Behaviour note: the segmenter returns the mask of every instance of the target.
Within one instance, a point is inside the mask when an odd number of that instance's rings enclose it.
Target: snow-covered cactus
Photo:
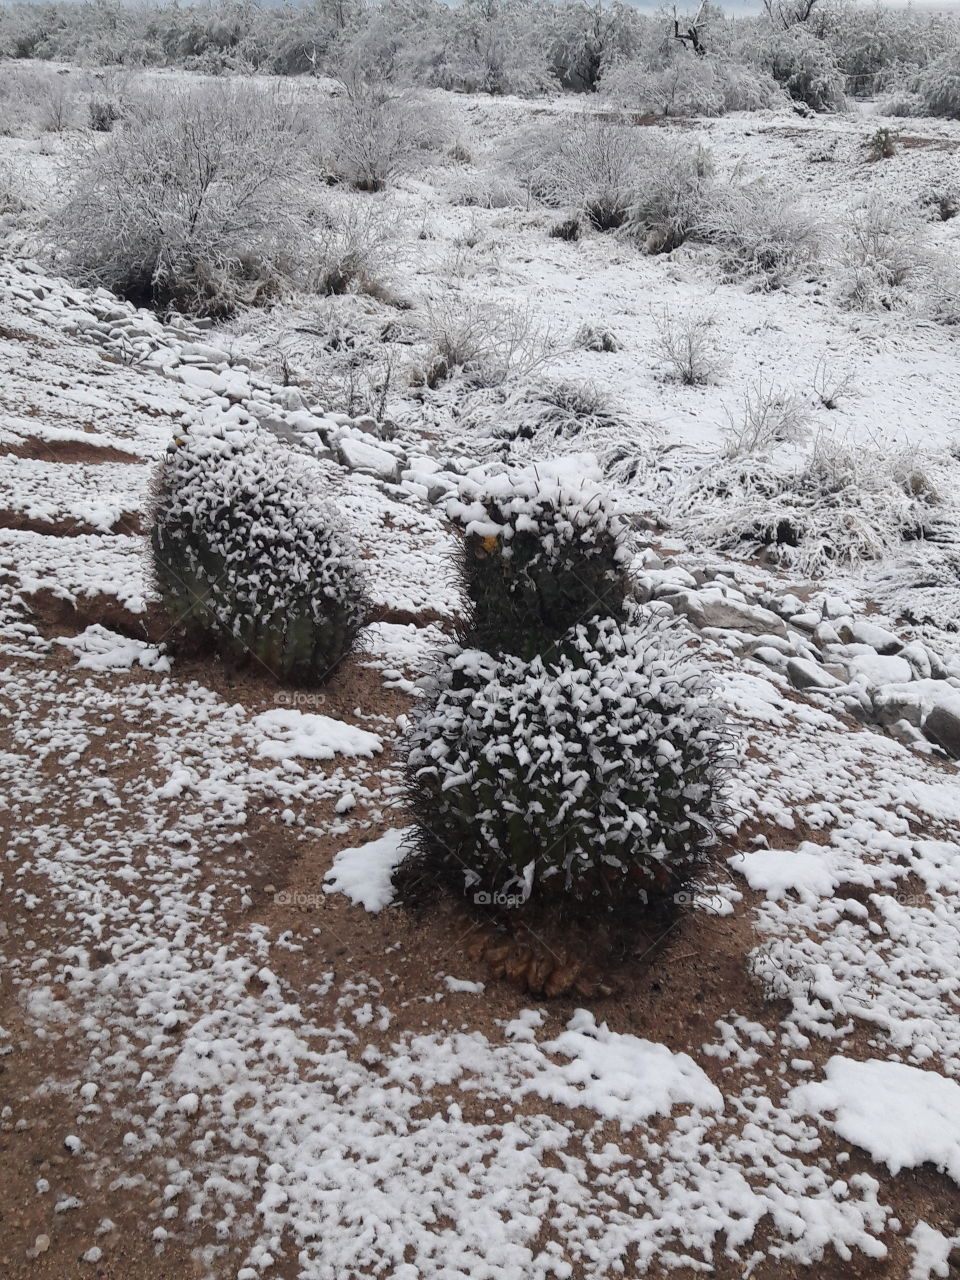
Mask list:
[[[322,497],[316,463],[283,449],[264,434],[246,430],[215,434],[197,433],[178,438],[168,449],[155,485],[152,536],[154,578],[174,632],[190,646],[211,647],[234,661],[252,661],[282,682],[310,685],[322,682],[352,650],[366,613],[363,572],[356,547],[340,530],[342,522]]]
[[[516,900],[567,901],[612,908],[674,895],[690,875],[712,838],[719,802],[723,749],[722,723],[701,668],[690,660],[677,625],[634,610],[628,620],[598,619],[568,631],[553,658],[498,656],[476,650],[456,649],[431,682],[408,739],[406,774],[410,805],[418,822],[419,859],[424,875],[458,887],[478,901]]]
[[[465,647],[529,658],[549,650],[570,627],[596,616],[623,618],[629,586],[626,525],[589,473],[577,475],[562,467],[542,465],[463,484],[460,497],[449,504],[449,513],[463,533],[458,565],[464,593],[470,604],[458,638]]]

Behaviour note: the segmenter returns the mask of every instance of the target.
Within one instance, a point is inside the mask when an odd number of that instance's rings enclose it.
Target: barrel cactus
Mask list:
[[[552,659],[458,648],[449,654],[427,687],[407,743],[406,774],[409,801],[418,825],[418,857],[425,872],[483,902],[519,904],[529,898],[605,909],[677,894],[714,838],[724,751],[722,723],[701,668],[691,660],[677,625],[633,608],[625,619],[606,617],[576,626],[563,636]]]
[[[259,431],[239,430],[217,434],[200,432],[179,438],[168,449],[155,486],[151,535],[154,577],[174,635],[190,647],[212,647],[230,661],[254,662],[285,684],[315,685],[323,681],[353,649],[366,615],[364,576],[357,548],[341,530],[342,521],[321,496],[322,474],[314,461],[285,449]]]
[[[566,467],[542,465],[464,483],[460,496],[447,507],[462,532],[458,569],[464,593],[470,604],[458,637],[465,647],[529,658],[549,650],[569,628],[594,616],[623,617],[629,590],[627,525],[589,473],[574,474]]]

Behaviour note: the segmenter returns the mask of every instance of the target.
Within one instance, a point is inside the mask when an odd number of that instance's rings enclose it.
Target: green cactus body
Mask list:
[[[169,448],[155,487],[152,541],[154,579],[176,636],[193,647],[211,647],[233,662],[253,664],[286,684],[315,685],[327,678],[353,649],[367,612],[362,565],[353,543],[336,528],[340,520],[320,496],[321,472],[307,459],[291,453],[257,432],[237,431],[221,435],[199,434],[181,439]]]

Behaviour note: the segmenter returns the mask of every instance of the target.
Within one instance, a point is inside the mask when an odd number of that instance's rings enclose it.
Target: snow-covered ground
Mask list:
[[[413,312],[363,298],[292,302],[210,331],[171,326],[20,259],[0,262],[0,686],[3,1140],[15,1209],[2,1249],[6,1274],[307,1280],[656,1275],[941,1277],[960,1238],[960,787],[960,665],[949,545],[918,543],[816,580],[752,556],[718,552],[693,526],[658,527],[686,470],[670,460],[720,446],[727,417],[759,374],[809,401],[810,428],[889,454],[902,449],[937,473],[943,522],[956,520],[957,338],[914,307],[882,314],[845,311],[821,280],[768,292],[724,277],[704,247],[652,259],[616,238],[552,239],[545,209],[486,209],[449,203],[463,164],[410,175],[385,196],[402,226],[391,282]],[[616,423],[554,440],[555,451],[598,453],[636,526],[637,590],[689,619],[742,744],[730,795],[732,827],[690,913],[646,956],[631,957],[608,997],[539,999],[494,979],[471,954],[472,924],[444,904],[416,918],[392,904],[389,878],[407,826],[394,747],[416,683],[459,610],[443,501],[465,471],[504,452],[490,425],[523,414],[522,386],[502,396],[453,384],[422,395],[401,381],[388,396],[389,430],[321,388],[326,358],[300,330],[335,312],[361,335],[395,320],[401,354],[427,298],[527,306],[557,342],[536,378],[588,380],[616,402]],[[363,649],[322,693],[303,693],[166,653],[140,534],[153,463],[173,433],[194,423],[251,420],[319,456],[329,488],[366,554],[378,616]],[[711,147],[718,170],[749,170],[799,191],[838,226],[869,187],[906,200],[957,169],[960,125],[908,122],[926,142],[869,165],[861,155],[867,117],[806,121],[765,113],[684,127]],[[658,314],[712,314],[718,373],[703,387],[665,382],[656,343]],[[501,137],[531,114],[529,102],[451,102],[481,176]],[[573,340],[584,323],[613,331],[619,351],[583,351]],[[825,361],[850,390],[829,410],[814,387]],[[924,228],[933,250],[956,256],[960,219]],[[281,386],[278,349],[303,385]],[[572,110],[568,100],[535,104],[541,113]]]

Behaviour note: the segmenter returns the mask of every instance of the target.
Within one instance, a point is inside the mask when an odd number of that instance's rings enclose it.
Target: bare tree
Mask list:
[[[692,49],[696,55],[701,57],[705,56],[707,51],[703,42],[703,21],[707,7],[707,0],[702,0],[696,15],[692,20],[684,19],[686,31],[681,31],[681,24],[675,5],[673,10],[674,26],[674,37]],[[769,6],[771,0],[764,0]]]
[[[785,30],[795,25],[804,23],[809,20],[814,9],[821,0],[763,0],[765,10],[772,24],[781,27]]]

